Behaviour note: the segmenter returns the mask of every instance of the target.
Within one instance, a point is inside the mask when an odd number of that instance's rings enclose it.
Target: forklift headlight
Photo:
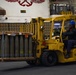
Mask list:
[[[45,27],[41,26],[40,29],[43,30],[44,28]]]
[[[41,29],[43,29],[43,26],[41,26]]]

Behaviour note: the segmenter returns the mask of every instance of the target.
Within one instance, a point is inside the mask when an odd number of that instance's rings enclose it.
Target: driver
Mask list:
[[[68,30],[62,34],[62,37],[68,37],[67,45],[66,50],[67,48],[67,52],[66,57],[69,58],[70,56],[70,52],[72,48],[76,43],[76,31],[75,24],[74,20],[71,20],[70,22],[70,26]]]

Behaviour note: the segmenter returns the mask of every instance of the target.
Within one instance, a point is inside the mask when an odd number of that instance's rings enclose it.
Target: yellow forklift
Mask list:
[[[65,44],[64,44],[63,40],[68,40],[68,38],[64,39],[62,37],[62,33],[66,31],[69,27],[69,22],[72,20],[76,21],[76,16],[71,13],[72,12],[69,12],[65,13],[67,12],[62,12],[63,15],[54,16],[54,18],[52,15],[52,18],[45,19],[43,18],[38,18],[37,21],[39,25],[38,30],[39,36],[37,40],[39,43],[39,45],[37,47],[37,58],[39,58],[42,64],[49,66],[54,65],[59,62],[59,63],[63,63],[76,61],[76,47],[74,46],[71,51],[70,53],[70,57],[68,58],[65,57],[65,56],[67,52],[67,51],[64,47]]]
[[[54,65],[58,63],[63,63],[76,61],[76,47],[74,46],[71,51],[70,56],[69,58],[65,58],[65,53],[66,55],[67,51],[68,50],[64,49],[64,45],[65,45],[63,41],[64,40],[68,40],[68,38],[64,39],[62,37],[62,33],[66,31],[68,29],[69,25],[69,21],[72,20],[76,21],[76,15],[74,15],[70,12],[62,12],[62,15],[54,15],[53,17],[53,15],[49,18],[43,18],[39,17],[37,18],[33,18],[30,23],[0,23],[0,61],[25,61],[29,64],[32,65],[36,65],[40,64],[40,63],[45,65],[48,66]]]

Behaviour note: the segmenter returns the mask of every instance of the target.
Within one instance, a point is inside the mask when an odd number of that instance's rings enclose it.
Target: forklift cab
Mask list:
[[[49,19],[45,19],[42,21],[47,21],[48,23],[48,20],[50,24],[49,25],[47,24],[44,25],[43,23],[44,28],[42,32],[43,34],[43,41],[44,39],[47,45],[46,46],[48,47],[44,48],[43,52],[42,57],[45,57],[46,54],[47,60],[46,58],[42,58],[43,60],[41,61],[46,65],[55,65],[57,62],[62,63],[71,62],[76,61],[76,48],[74,48],[76,47],[72,48],[70,56],[71,57],[67,59],[66,60],[65,55],[67,51],[64,47],[65,47],[64,39],[65,40],[66,40],[67,42],[68,38],[64,38],[66,39],[62,38],[62,33],[68,30],[69,26],[69,22],[72,20],[76,21],[76,16],[74,15],[63,15],[55,17]],[[46,62],[42,61],[45,60]]]

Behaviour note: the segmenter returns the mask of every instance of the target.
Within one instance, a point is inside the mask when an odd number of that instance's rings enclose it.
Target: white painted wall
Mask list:
[[[45,18],[49,17],[50,12],[49,11],[49,0],[45,0],[45,2],[39,4],[35,3],[33,3],[33,5],[29,7],[25,6],[26,7],[20,6],[17,2],[13,2],[11,3],[4,0],[0,0],[0,6],[6,10],[6,15],[4,17],[0,17],[0,22],[21,22],[30,21],[31,18],[44,17]],[[26,13],[20,13],[20,10],[26,10]],[[6,16],[7,18],[8,16],[8,20],[4,20]]]

